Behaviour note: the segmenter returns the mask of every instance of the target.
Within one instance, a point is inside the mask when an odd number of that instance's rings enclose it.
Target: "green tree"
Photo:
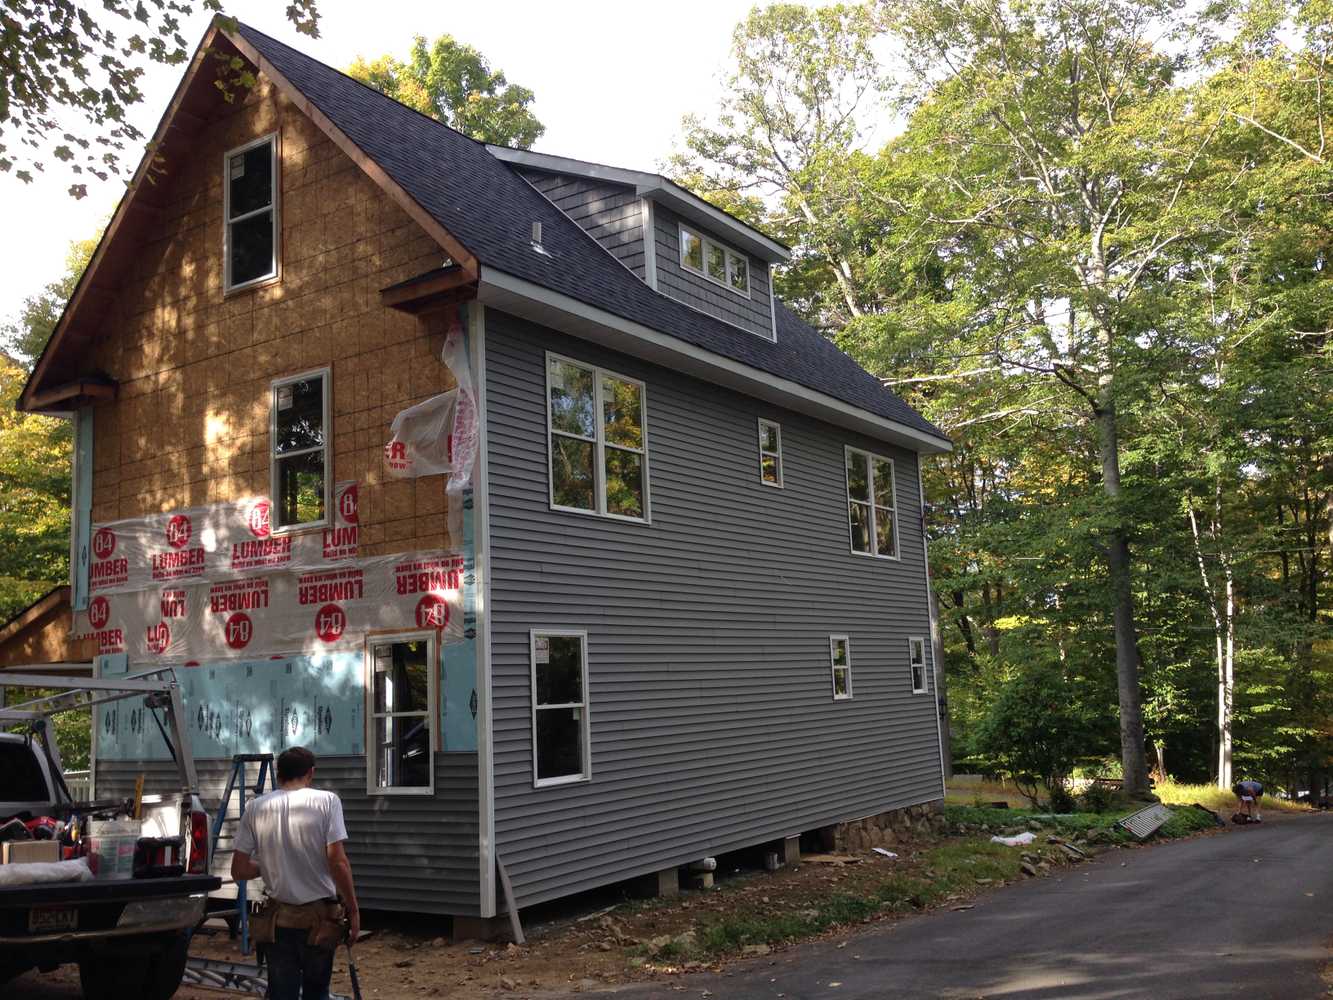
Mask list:
[[[369,61],[359,56],[347,69],[348,74],[391,97],[479,141],[528,149],[546,130],[530,108],[536,96],[530,89],[508,82],[503,71],[492,69],[481,52],[444,34],[428,44],[426,37],[417,35],[406,62],[388,54]]]
[[[4,621],[68,577],[70,502],[69,470],[71,442],[69,422],[56,418],[18,412],[14,405],[28,375],[25,367],[6,355],[0,353],[0,621]]]
[[[976,746],[985,767],[1010,775],[1023,793],[1036,805],[1043,790],[1052,800],[1065,789],[1067,779],[1089,745],[1091,733],[1078,691],[1055,664],[1028,665],[1016,671],[1001,685],[980,726]]]
[[[724,82],[717,113],[709,118],[691,114],[684,121],[684,148],[672,159],[671,170],[687,185],[715,201],[762,198],[769,204],[765,227],[797,244],[793,262],[782,274],[782,295],[823,325],[834,325],[863,312],[860,269],[861,248],[856,227],[858,211],[859,116],[870,112],[886,87],[872,47],[879,30],[875,14],[868,6],[844,3],[814,8],[780,3],[754,10],[734,31],[731,52],[733,65]]]
[[[128,119],[132,109],[144,99],[139,84],[149,64],[179,65],[189,57],[189,46],[181,31],[181,21],[200,11],[222,12],[221,0],[145,0],[136,4],[106,0],[94,10],[73,0],[6,0],[0,19],[0,121],[0,169],[30,183],[51,158],[67,163],[76,175],[89,174],[103,180],[124,173],[121,157],[127,145],[133,147],[145,137]],[[316,0],[290,0],[285,13],[298,32],[318,36]],[[68,190],[76,197],[86,196],[86,184],[75,182]]]
[[[65,307],[100,240],[100,233],[92,238],[71,243],[66,255],[64,276],[50,283],[39,293],[24,300],[16,320],[7,324],[0,335],[0,340],[11,353],[31,367],[46,345]]]

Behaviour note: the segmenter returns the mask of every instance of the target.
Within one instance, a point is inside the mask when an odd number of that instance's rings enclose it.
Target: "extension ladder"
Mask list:
[[[254,798],[264,794],[266,781],[270,791],[276,789],[273,754],[237,754],[232,757],[232,769],[211,829],[211,853],[215,856],[224,826],[228,823],[238,823],[245,810],[248,765],[258,763],[258,774],[254,786],[249,786]],[[249,912],[246,881],[237,881],[235,907],[213,911],[208,915],[235,919],[235,926],[239,928],[242,955],[249,955],[251,951],[249,932]],[[234,793],[239,795],[236,817],[228,817],[231,799]]]

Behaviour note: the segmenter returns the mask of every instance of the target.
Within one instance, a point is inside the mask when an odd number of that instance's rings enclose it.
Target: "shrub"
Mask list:
[[[978,728],[977,747],[990,760],[1013,778],[1019,790],[1036,806],[1042,788],[1052,797],[1058,787],[1063,791],[1066,779],[1091,740],[1091,729],[1080,707],[1081,700],[1058,666],[1041,664],[1026,668],[1004,684]]]
[[[1058,783],[1049,789],[1050,794],[1049,803],[1052,812],[1062,814],[1075,812],[1078,807],[1074,797],[1063,783]]]
[[[1086,812],[1099,813],[1110,811],[1113,805],[1115,796],[1115,789],[1110,786],[1093,782],[1086,786],[1079,797],[1083,808]]]

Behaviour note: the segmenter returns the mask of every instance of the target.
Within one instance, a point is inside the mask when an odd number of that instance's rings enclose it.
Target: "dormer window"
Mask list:
[[[224,158],[224,289],[230,292],[277,277],[278,270],[277,135],[273,134],[228,152]]]
[[[749,298],[749,264],[746,256],[720,244],[694,230],[681,226],[680,231],[680,261],[682,267],[699,275],[740,295]]]

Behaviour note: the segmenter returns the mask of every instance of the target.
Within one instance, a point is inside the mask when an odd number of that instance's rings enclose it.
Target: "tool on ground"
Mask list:
[[[347,952],[349,977],[351,982],[353,994],[353,1000],[363,1000],[359,982],[359,978],[351,947],[351,942],[350,937],[345,942]]]

